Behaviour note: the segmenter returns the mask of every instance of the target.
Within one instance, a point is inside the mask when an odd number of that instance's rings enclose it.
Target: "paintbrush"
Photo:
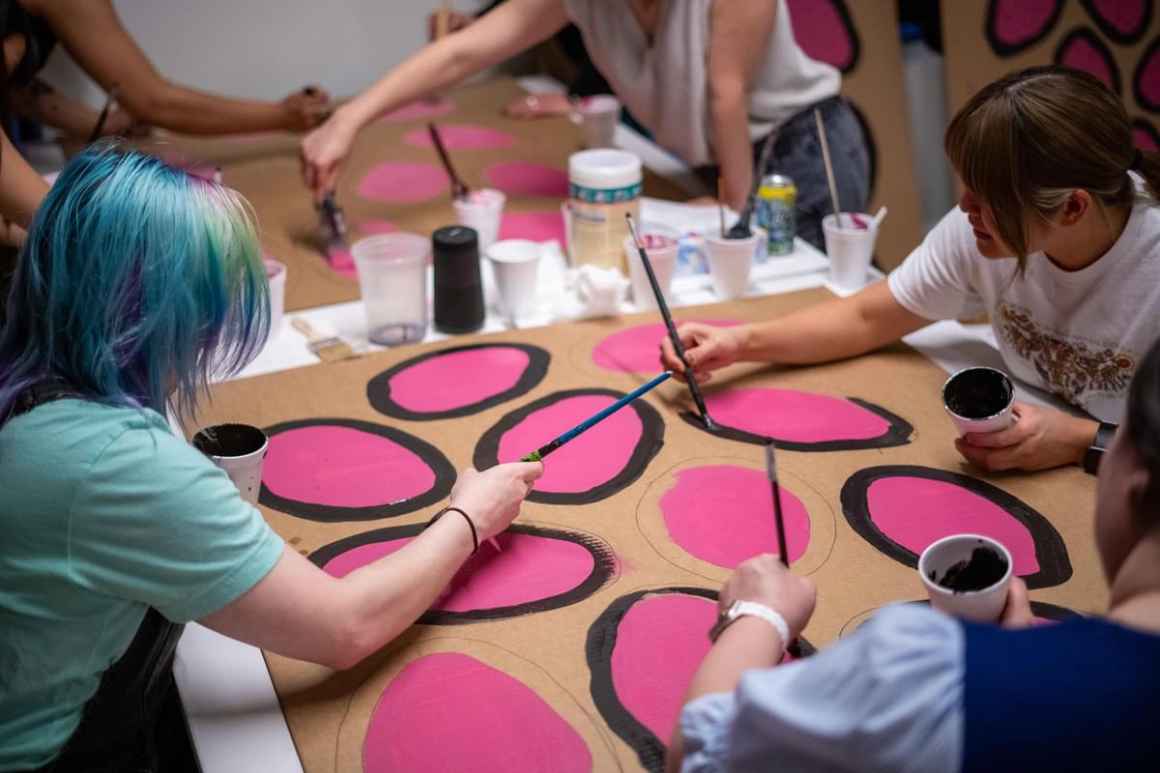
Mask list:
[[[717,197],[719,216],[719,232],[723,238],[730,238],[727,234],[725,226],[724,200],[723,193],[723,178],[718,175],[717,182]]]
[[[434,29],[434,40],[438,41],[449,33],[450,29],[451,5],[450,0],[443,0],[440,5],[439,9],[436,11]]]
[[[321,228],[326,235],[326,257],[333,263],[335,252],[348,252],[347,231],[343,210],[337,205],[333,191],[328,191],[318,205]]]
[[[111,111],[115,105],[119,89],[118,85],[112,85],[107,93],[106,99],[97,121],[93,128],[88,139],[88,144],[94,142],[101,137]]]
[[[752,234],[750,223],[756,199],[756,195],[766,168],[777,135],[777,131],[771,131],[764,141],[745,206],[740,215],[739,219],[724,236],[729,239],[743,239],[750,238]]]
[[[788,552],[785,531],[780,488],[776,467],[775,454],[775,441],[771,438],[767,438],[765,449],[765,457],[767,477],[770,483],[773,503],[775,525],[778,545],[779,557],[784,567],[789,568]],[[786,649],[789,654],[797,659],[801,657],[800,644],[795,640],[787,643]]]
[[[706,428],[712,431],[717,428],[708,413],[702,394],[691,369],[688,365],[683,347],[668,307],[646,252],[639,239],[631,214],[626,212],[625,217],[635,245],[644,267],[675,352],[685,369],[686,381],[697,409]]]
[[[330,362],[351,359],[358,357],[349,344],[337,336],[326,336],[318,332],[308,321],[301,317],[294,317],[291,321],[292,327],[306,337],[309,350],[325,362]]]
[[[822,153],[832,205],[835,216],[835,224],[838,228],[842,228],[842,216],[828,143],[820,109],[814,108],[815,121]]]
[[[541,461],[550,454],[584,432],[662,383],[672,375],[670,371],[665,371],[605,408],[536,450],[522,457],[519,461],[526,462]]]
[[[466,199],[471,191],[458,175],[453,166],[442,140],[437,127],[434,123],[428,123],[428,131],[442,163],[451,180],[452,186],[452,200]]]

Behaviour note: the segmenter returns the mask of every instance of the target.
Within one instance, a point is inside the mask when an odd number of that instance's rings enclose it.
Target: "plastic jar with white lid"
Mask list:
[[[627,151],[612,149],[591,149],[571,154],[569,161],[568,244],[569,255],[574,265],[587,264],[616,268],[627,275],[623,249],[624,238],[629,234],[624,214],[629,213],[638,221],[642,188],[642,164],[637,156]]]

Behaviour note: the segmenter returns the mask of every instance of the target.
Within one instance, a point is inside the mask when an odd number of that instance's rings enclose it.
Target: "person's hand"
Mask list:
[[[1017,421],[1007,429],[989,433],[969,433],[955,440],[956,449],[970,462],[987,471],[1022,470],[1041,470],[1081,462],[1096,433],[1097,425],[1094,421],[1069,415],[1059,410],[1015,402],[1012,409]]]
[[[300,147],[300,158],[304,182],[313,191],[316,202],[335,189],[341,165],[349,152],[357,132],[357,127],[345,120],[342,112],[338,111],[322,125],[304,137]]]
[[[796,639],[805,627],[813,613],[816,600],[816,587],[811,580],[793,574],[783,566],[777,556],[770,554],[763,554],[740,563],[719,593],[719,608],[723,613],[736,601],[750,601],[765,605],[781,614],[787,623],[791,639]]]
[[[572,99],[566,94],[558,92],[551,93],[531,94],[514,98],[504,107],[503,112],[509,117],[521,119],[529,119],[565,115],[569,114],[573,109]]]
[[[451,493],[450,504],[464,511],[475,525],[481,542],[503,531],[518,515],[523,501],[532,488],[534,482],[543,472],[543,464],[539,462],[499,464],[482,472],[469,468],[460,474]]]
[[[1030,627],[1033,623],[1034,617],[1030,605],[1027,586],[1020,577],[1012,577],[1009,586],[1006,604],[999,621],[1003,627],[1013,629]]]
[[[678,325],[677,332],[685,351],[685,357],[698,383],[704,383],[712,378],[711,372],[736,362],[741,354],[744,342],[744,326],[725,328],[694,322]],[[676,379],[687,380],[683,365],[677,355],[669,336],[665,335],[661,341],[661,363],[664,369],[672,371]]]
[[[148,136],[153,128],[148,124],[137,120],[132,114],[121,108],[115,108],[109,112],[100,136],[116,136],[140,138]]]
[[[305,131],[313,128],[321,123],[330,115],[332,108],[329,93],[317,86],[308,86],[290,94],[280,102],[285,119],[284,128],[289,131]]]
[[[447,21],[446,34],[454,33],[470,25],[474,20],[473,16],[456,11],[451,11],[447,13]],[[436,40],[439,12],[437,11],[428,15],[427,20],[427,28],[428,40],[432,41]]]

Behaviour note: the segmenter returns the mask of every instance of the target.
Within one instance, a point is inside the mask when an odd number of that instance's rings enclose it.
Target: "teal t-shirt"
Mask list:
[[[0,431],[0,770],[35,768],[50,762],[77,727],[85,704],[96,692],[103,672],[123,655],[150,605],[174,623],[195,620],[221,609],[251,588],[275,566],[284,545],[253,506],[243,501],[227,476],[171,430],[160,414],[69,399],[48,403],[9,421]]]

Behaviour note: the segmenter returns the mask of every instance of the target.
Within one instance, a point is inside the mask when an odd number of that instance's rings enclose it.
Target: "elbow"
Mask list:
[[[320,660],[320,664],[337,671],[342,671],[354,667],[379,648],[382,643],[380,637],[374,636],[367,626],[354,621],[340,625],[329,638],[327,650]]]
[[[161,85],[144,93],[132,96],[127,95],[122,101],[123,105],[134,118],[145,123],[163,128],[173,128],[176,116],[180,114],[180,106],[175,94],[168,87]]]
[[[709,96],[710,104],[714,110],[729,109],[735,109],[747,106],[748,98],[748,87],[741,78],[720,76],[722,77],[710,78],[709,87]]]

